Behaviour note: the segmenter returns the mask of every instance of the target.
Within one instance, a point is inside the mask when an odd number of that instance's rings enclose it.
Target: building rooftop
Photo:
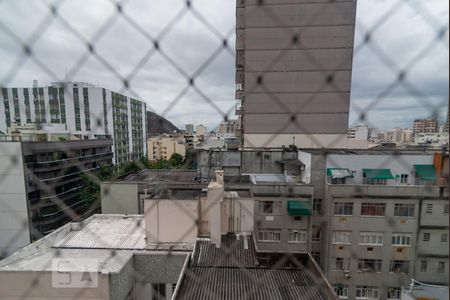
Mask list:
[[[198,181],[197,174],[197,170],[162,170],[144,169],[142,171],[130,174],[126,176],[117,178],[114,182],[154,182],[158,181],[162,182],[185,183],[194,183]]]
[[[142,215],[95,215],[80,223],[69,223],[52,233],[18,251],[9,257],[0,261],[0,272],[5,271],[52,271],[56,269],[52,263],[52,259],[69,258],[95,259],[99,265],[98,271],[104,273],[111,273],[119,271],[123,266],[133,255],[140,250],[145,251],[145,240],[144,219]]]
[[[192,258],[189,264],[182,274],[182,278],[178,285],[173,299],[299,299],[307,297],[311,299],[334,299],[335,295],[326,280],[321,273],[313,270],[315,263],[311,264],[311,257],[307,254],[296,254],[296,260],[281,260],[277,255],[273,256],[269,253],[260,254],[255,249],[253,235],[240,235],[228,234],[222,236],[221,247],[217,248],[212,242],[206,239],[199,239],[196,244]]]
[[[73,229],[60,241],[53,246],[58,248],[99,249],[133,250],[144,249],[146,245],[145,236],[144,219],[142,215],[97,215],[79,229]]]

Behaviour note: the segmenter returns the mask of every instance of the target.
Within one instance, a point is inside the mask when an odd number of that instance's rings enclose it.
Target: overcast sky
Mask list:
[[[68,0],[64,1],[14,0],[0,0],[0,84],[8,86],[31,86],[33,79],[38,79],[41,86],[54,81],[63,81],[67,74],[70,80],[88,82],[117,91],[126,91],[119,77],[93,55],[80,63],[87,50],[86,44],[81,39],[92,41],[95,51],[122,77],[128,77],[138,64],[139,69],[130,80],[130,89],[124,93],[146,100],[151,110],[163,115],[182,129],[185,123],[206,124],[210,130],[215,128],[223,118],[219,110],[234,118],[234,52],[223,50],[197,75],[197,70],[216,51],[221,48],[222,42],[218,35],[227,38],[229,47],[234,51],[235,0],[192,0],[192,5],[217,32],[212,32],[190,11],[185,9],[185,0],[127,0],[123,5],[123,10],[127,16],[154,38],[162,34],[158,44],[163,53],[153,51],[154,44],[132,26],[123,16],[115,17],[117,10],[110,0]],[[437,39],[437,31],[448,27],[448,0],[417,1],[371,0],[358,0],[355,48],[359,49],[354,55],[350,125],[357,124],[361,111],[365,111],[366,122],[372,127],[388,128],[395,127],[409,127],[414,118],[437,115],[444,121],[448,99],[448,72],[449,68],[448,29],[442,39]],[[22,41],[33,41],[32,52],[52,73],[47,72],[33,59],[24,57],[23,48],[16,38]],[[48,3],[55,3],[59,15],[79,33],[81,38],[68,29],[58,18],[49,18],[50,22],[45,22],[50,14]],[[370,33],[373,43],[360,47],[367,30],[373,28],[380,18],[387,13],[389,18]],[[387,94],[383,93],[398,77],[399,70],[406,70],[406,86],[401,84],[390,90]],[[202,91],[201,95],[191,88],[179,96],[189,83],[187,77],[195,76],[195,87]],[[217,110],[205,101],[204,96],[212,101]],[[175,23],[166,32],[167,24],[175,19]],[[388,60],[379,59],[379,52],[384,53]],[[97,33],[102,27],[104,32],[98,37]],[[40,36],[33,33],[40,28]]]

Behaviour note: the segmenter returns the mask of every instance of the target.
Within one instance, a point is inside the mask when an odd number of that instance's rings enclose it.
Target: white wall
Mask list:
[[[300,151],[298,151],[298,160],[299,160],[305,165],[305,169],[303,172],[302,177],[302,181],[307,184],[309,184],[311,180],[311,154],[306,152]]]
[[[197,236],[198,228],[196,222],[199,216],[199,200],[149,199],[144,199],[145,224],[147,243],[179,243],[194,244]]]
[[[109,274],[100,274],[98,277],[98,287],[94,288],[52,288],[52,272],[41,272],[23,271],[21,272],[0,272],[0,299],[9,300],[45,300],[49,299],[68,300],[72,299],[83,300],[99,300],[110,299],[109,286]],[[32,285],[34,281],[36,284]]]
[[[101,204],[102,214],[139,214],[138,183],[115,183],[101,182]]]
[[[4,251],[8,255],[30,243],[30,236],[28,219],[27,200],[23,165],[22,156],[21,143],[7,142],[0,142],[0,257]]]

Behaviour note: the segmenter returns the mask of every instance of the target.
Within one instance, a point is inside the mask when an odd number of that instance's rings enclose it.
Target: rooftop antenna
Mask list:
[[[66,82],[68,82],[68,70],[66,65]]]

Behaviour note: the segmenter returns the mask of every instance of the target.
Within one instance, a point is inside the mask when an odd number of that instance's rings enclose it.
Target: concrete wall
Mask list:
[[[347,133],[351,78],[356,1],[337,2],[315,1],[317,3],[300,1],[265,1],[263,5],[253,1],[237,2],[237,11],[236,48],[239,52],[236,62],[238,69],[236,73],[236,83],[243,85],[245,97],[243,101],[244,111],[243,122],[245,147],[271,147],[291,144],[292,136],[295,136],[297,146],[306,147],[319,147],[332,145],[334,140],[341,140],[340,148],[345,144],[344,137]],[[290,119],[295,115],[295,123]],[[314,135],[313,140],[307,135]],[[294,35],[298,39],[293,42]]]
[[[30,232],[28,216],[27,199],[27,195],[22,155],[21,143],[9,142],[1,142],[0,145],[0,257],[5,257],[11,254],[17,250],[30,243]]]
[[[5,300],[45,300],[49,299],[68,300],[72,299],[89,300],[105,300],[110,299],[109,290],[109,276],[106,274],[99,274],[98,279],[98,287],[94,288],[52,288],[52,272],[28,272],[24,271],[22,272],[0,272],[0,299]]]
[[[138,187],[138,183],[119,183],[101,182],[101,208],[103,214],[140,214],[139,208]]]
[[[183,265],[187,257],[187,253],[174,253],[172,252],[170,256],[168,253],[154,254],[156,253],[137,254],[134,256],[135,284],[135,300],[151,300],[153,295],[153,284],[165,284],[166,300],[171,298],[173,285],[176,284],[181,273]]]
[[[171,244],[176,243],[181,243],[192,244],[194,243],[198,233],[198,226],[197,221],[199,217],[199,200],[151,199],[146,199],[144,202],[145,222],[147,242],[150,243],[167,243]]]
[[[135,282],[135,275],[134,262],[132,257],[129,261],[124,264],[120,272],[110,274],[109,282],[110,298],[112,300],[123,300],[127,299],[128,294],[129,295],[133,296],[133,290]]]
[[[380,299],[385,299],[387,295],[387,287],[401,287],[408,284],[414,271],[415,257],[416,232],[418,224],[419,206],[419,199],[376,198],[354,197],[329,198],[330,212],[330,226],[328,234],[328,247],[326,256],[327,260],[326,269],[327,276],[332,284],[338,283],[349,285],[349,297],[355,297],[355,285],[362,285],[375,286],[380,288]],[[381,217],[360,216],[362,202],[381,203],[386,203],[385,216]],[[360,245],[360,232],[372,232],[383,233],[383,246]],[[381,272],[364,272],[358,271],[358,259],[377,259],[382,261]],[[415,204],[414,217],[394,217],[394,207],[395,203],[410,204]],[[353,202],[353,216],[334,216],[333,207],[336,202]],[[332,235],[334,231],[352,231],[352,244],[332,244]],[[406,233],[411,234],[411,246],[393,247],[391,243],[393,233]],[[403,260],[409,262],[409,270],[408,274],[390,272],[390,260]],[[331,269],[336,257],[350,259],[349,277],[345,276],[344,271],[336,271]]]
[[[284,151],[278,150],[276,151],[268,149],[269,150],[240,151],[200,151],[198,157],[198,169],[201,178],[205,179],[210,178],[214,178],[214,171],[224,169],[225,175],[248,174],[282,174],[284,170],[283,165],[279,163],[284,160],[291,159],[297,159],[297,151]],[[292,142],[292,137],[290,141]]]
[[[302,198],[306,198],[313,199],[312,195],[306,195],[302,196],[293,196],[289,198],[271,197],[255,197],[255,241],[256,239],[258,249],[265,251],[296,252],[304,252],[311,251],[312,247],[311,236],[311,217],[307,216],[303,216],[297,219],[293,216],[289,216],[287,209],[287,201]],[[280,230],[281,234],[281,238],[279,242],[265,241],[259,241],[258,234],[260,230]],[[281,207],[280,212],[268,214],[261,212],[258,205],[260,201],[274,201],[274,203],[280,203]],[[303,230],[307,232],[307,238],[306,242],[288,242],[288,230]]]

